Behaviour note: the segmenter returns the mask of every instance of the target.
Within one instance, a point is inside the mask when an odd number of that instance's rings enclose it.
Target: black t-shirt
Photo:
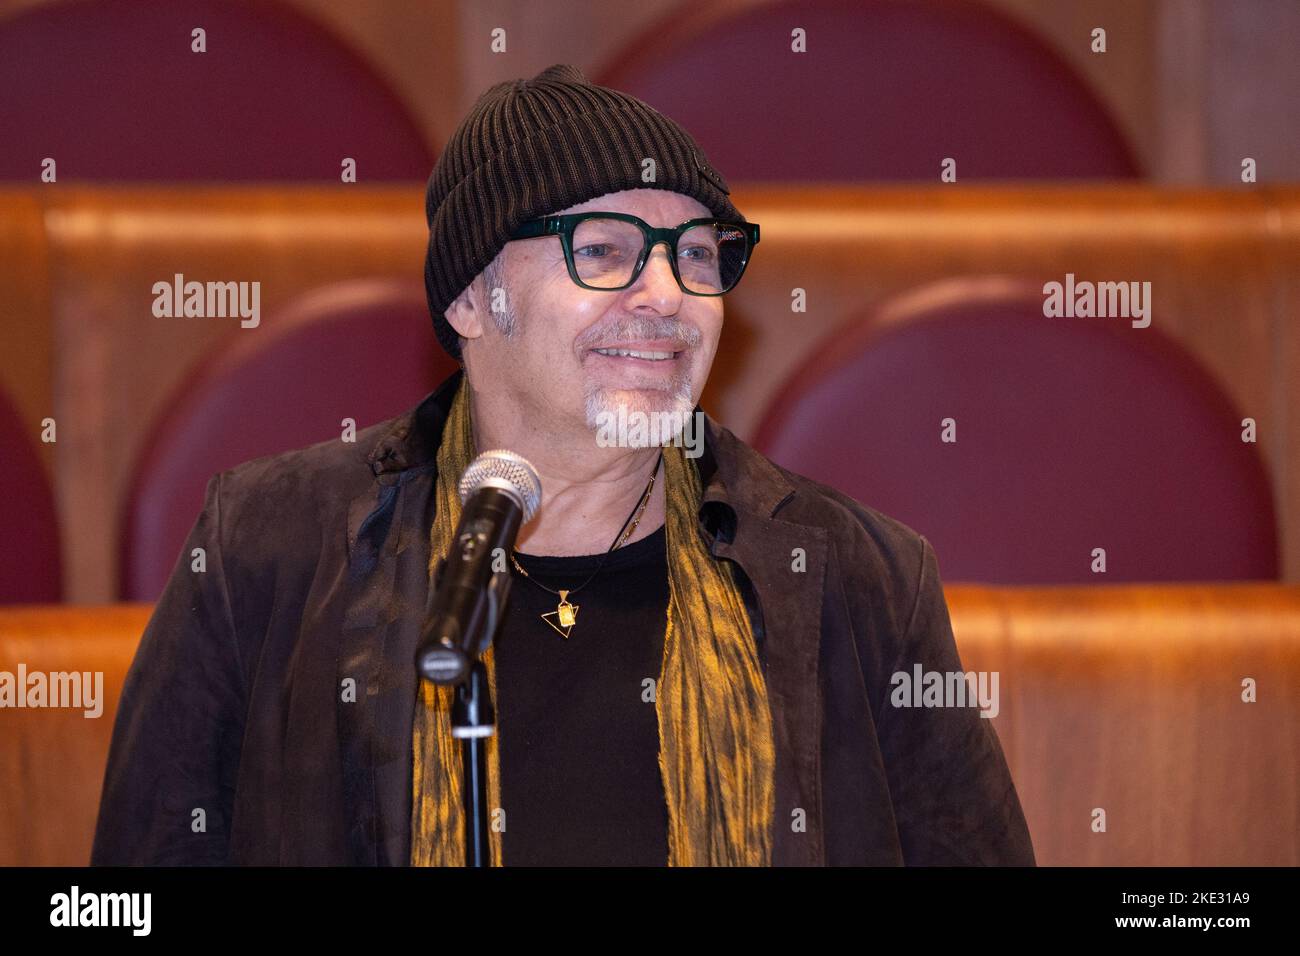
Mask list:
[[[559,599],[514,569],[508,608],[494,645],[501,793],[505,812],[504,861],[506,866],[583,865],[665,866],[667,862],[667,811],[658,761],[659,743],[655,704],[646,682],[659,680],[669,594],[664,527],[609,554],[601,573],[568,599],[578,607],[576,623],[566,640],[540,616],[555,611]],[[535,580],[554,590],[578,588],[598,566],[603,555],[562,557],[519,554],[517,560]]]

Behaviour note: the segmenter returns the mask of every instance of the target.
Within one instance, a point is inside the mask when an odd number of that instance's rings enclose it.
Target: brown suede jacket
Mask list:
[[[416,644],[426,603],[436,450],[459,371],[408,413],[358,432],[356,444],[334,440],[242,464],[209,480],[205,504],[143,636],[117,711],[91,862],[95,864],[408,865]],[[1030,835],[995,730],[975,707],[894,707],[890,677],[897,672],[961,670],[933,548],[920,534],[832,489],[782,469],[706,417],[700,528],[714,557],[735,563],[759,644],[773,720],[776,756],[773,865],[1034,865]],[[204,548],[204,570],[191,570],[194,548]],[[355,681],[355,700],[344,699],[347,679]]]

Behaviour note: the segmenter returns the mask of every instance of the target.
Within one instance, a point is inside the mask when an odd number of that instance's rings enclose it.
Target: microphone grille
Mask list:
[[[525,458],[508,450],[500,449],[484,452],[477,456],[466,469],[459,482],[458,491],[463,504],[480,488],[486,486],[496,487],[511,493],[518,499],[523,511],[522,522],[527,523],[535,513],[541,502],[541,483],[536,471]]]

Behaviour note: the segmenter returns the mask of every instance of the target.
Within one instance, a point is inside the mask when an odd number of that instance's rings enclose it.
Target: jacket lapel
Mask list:
[[[735,561],[751,584],[755,631],[760,633],[776,755],[773,866],[824,866],[825,856],[821,806],[820,746],[822,706],[818,669],[827,547],[825,529],[786,522],[773,516],[795,493],[794,487],[772,463],[707,417],[707,450],[701,461],[701,475],[708,475],[703,498],[705,508],[718,501],[733,513],[734,521],[722,521],[709,549],[715,556]]]
[[[437,441],[462,372],[456,373],[385,431],[367,459],[376,480],[349,504],[347,522],[349,572],[338,667],[340,687],[349,678],[355,682],[356,701],[339,703],[337,726],[342,768],[349,862],[355,865],[405,866],[409,863],[412,723],[416,691],[415,651],[428,599],[429,529],[432,525]]]

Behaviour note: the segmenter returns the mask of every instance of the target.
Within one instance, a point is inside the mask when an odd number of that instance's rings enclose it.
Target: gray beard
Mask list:
[[[603,419],[619,420],[620,416],[644,415],[671,425],[671,429],[660,429],[657,435],[659,444],[670,444],[679,434],[694,410],[695,404],[691,392],[691,383],[688,376],[682,376],[673,391],[651,392],[648,400],[628,401],[623,391],[589,383],[586,390],[585,401],[586,422],[595,435],[604,425]],[[633,432],[629,447],[646,447],[652,444],[647,433],[645,441],[635,441],[639,436]]]

